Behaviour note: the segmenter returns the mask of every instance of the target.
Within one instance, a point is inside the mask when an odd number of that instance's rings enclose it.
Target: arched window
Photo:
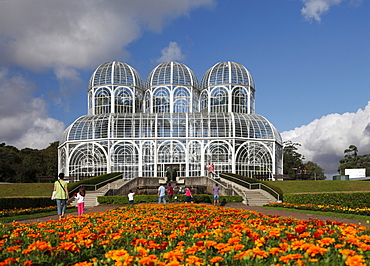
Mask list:
[[[111,94],[109,89],[104,87],[105,88],[99,88],[95,93],[95,114],[101,114],[110,113],[111,111]]]
[[[202,112],[206,112],[207,114],[208,110],[208,93],[205,89],[204,91],[202,91],[200,98],[200,111]]]
[[[237,87],[233,89],[232,96],[232,112],[241,113],[248,113],[248,94],[245,88],[239,87]]]
[[[130,179],[134,177],[138,176],[138,168],[139,162],[138,151],[137,147],[133,144],[129,142],[119,142],[114,146],[111,158],[113,164],[112,167],[112,172],[119,172],[123,173],[124,178]]]
[[[176,113],[188,113],[190,109],[190,95],[189,91],[186,88],[182,87],[178,87],[174,92],[174,108],[173,112]]]
[[[210,109],[211,107],[211,112],[228,112],[228,93],[226,89],[222,87],[217,87],[213,89],[211,93],[211,104]]]
[[[114,96],[115,104],[115,113],[132,113],[134,112],[133,107],[133,101],[134,101],[133,97],[132,92],[130,89],[126,88],[120,88],[115,91],[115,98]]]
[[[156,113],[169,113],[170,111],[170,94],[168,88],[164,87],[160,87],[156,89],[155,90],[153,94],[153,112]]]

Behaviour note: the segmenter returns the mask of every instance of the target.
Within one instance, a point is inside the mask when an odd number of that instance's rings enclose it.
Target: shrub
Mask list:
[[[42,197],[36,198],[30,198],[26,197],[28,198],[0,198],[0,210],[8,209],[21,208],[34,208],[43,207],[54,206],[56,205],[55,201],[51,200],[51,198]]]

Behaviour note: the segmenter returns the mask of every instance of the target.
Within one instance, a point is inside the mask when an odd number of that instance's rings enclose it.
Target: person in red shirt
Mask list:
[[[172,188],[171,184],[169,184],[167,189],[167,193],[169,200],[170,203],[172,203],[173,191],[173,186]]]

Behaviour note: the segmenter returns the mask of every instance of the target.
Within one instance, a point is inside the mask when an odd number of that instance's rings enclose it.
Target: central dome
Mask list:
[[[198,82],[196,77],[192,70],[184,64],[177,62],[167,62],[159,65],[154,69],[151,72],[148,76],[146,82],[146,88],[149,88],[153,86],[166,85],[179,85],[192,86],[198,88]]]

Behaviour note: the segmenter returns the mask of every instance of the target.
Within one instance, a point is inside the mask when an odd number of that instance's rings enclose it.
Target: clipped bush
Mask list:
[[[36,198],[31,197],[33,198],[26,197],[28,198],[0,198],[0,210],[7,210],[16,208],[18,209],[23,208],[34,208],[43,207],[54,206],[56,205],[55,201],[54,201],[49,198],[42,197]]]
[[[97,201],[101,204],[128,204],[128,196],[99,196]],[[134,203],[149,203],[158,202],[158,195],[134,195]],[[197,195],[193,195],[193,202],[198,203],[213,203],[213,195],[199,194],[195,194]],[[235,202],[242,202],[242,196],[220,196],[220,202],[230,203]],[[186,196],[184,195],[174,195],[173,202],[185,202]],[[168,196],[166,196],[166,200],[168,203]]]
[[[370,193],[363,193],[332,193],[298,194],[284,194],[284,202],[289,203],[305,204],[328,205],[332,205],[344,207],[355,208],[370,207]]]
[[[112,182],[121,178],[121,173],[117,172],[113,172],[115,173],[111,173],[98,176],[90,178],[85,179],[77,182],[71,183],[68,184],[68,190],[71,191],[81,185],[96,185],[103,182],[108,180],[114,177],[116,177],[116,179],[114,179],[110,182]],[[86,190],[93,190],[93,188],[89,186],[85,186]],[[102,186],[106,185],[104,184],[100,185]]]

